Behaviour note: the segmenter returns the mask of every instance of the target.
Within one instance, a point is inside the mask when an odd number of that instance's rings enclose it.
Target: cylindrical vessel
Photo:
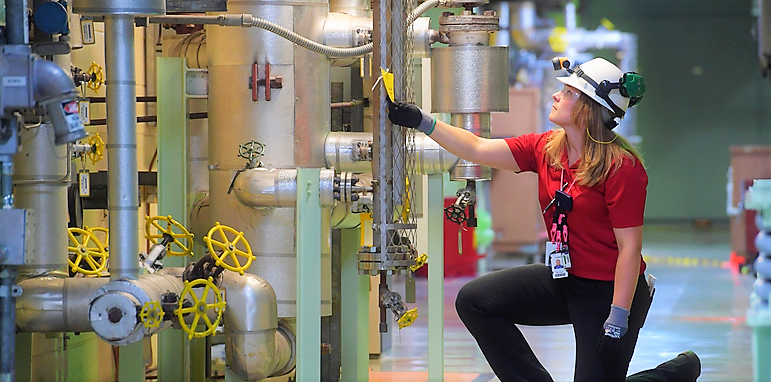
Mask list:
[[[238,157],[239,145],[255,140],[265,145],[265,155],[260,159],[267,168],[325,167],[324,140],[330,129],[330,107],[329,62],[328,58],[295,45],[274,34],[258,28],[241,28],[207,25],[209,76],[209,182],[212,219],[241,231],[250,243],[256,257],[248,271],[260,276],[272,285],[277,296],[279,317],[296,317],[296,235],[295,208],[283,208],[255,210],[241,204],[234,195],[227,192],[237,170],[244,169],[245,160]],[[328,13],[327,1],[310,0],[299,3],[287,0],[265,1],[247,0],[229,4],[229,13],[248,13],[278,24],[317,42],[323,40],[323,25]],[[322,257],[322,314],[331,315],[331,237],[328,218],[323,220],[321,249]],[[271,100],[266,101],[264,87],[257,88],[258,101],[253,101],[249,81],[254,63],[259,77],[265,78],[266,64],[270,64],[270,77],[281,76],[284,83],[282,89],[271,89]]]
[[[67,269],[67,248],[68,244],[67,231],[67,185],[70,180],[68,168],[70,164],[67,145],[56,145],[54,130],[50,124],[42,124],[37,128],[20,130],[21,138],[24,143],[19,153],[14,157],[15,169],[14,177],[15,191],[15,207],[33,210],[33,224],[35,228],[27,233],[32,235],[28,242],[34,245],[31,251],[28,250],[21,272],[35,274],[58,270],[63,271]]]
[[[74,0],[72,8],[74,13],[84,15],[141,15],[164,14],[166,9],[164,0]]]
[[[106,278],[61,278],[67,275],[60,277],[40,277],[24,280],[19,283],[24,293],[16,300],[16,325],[20,330],[30,332],[89,332],[93,331],[89,322],[88,315],[89,304],[97,291],[110,280]]]
[[[110,213],[109,228],[110,234],[110,276],[113,281],[123,278],[136,279],[138,274],[138,195],[136,105],[135,59],[134,42],[134,16],[105,16],[105,57],[107,70],[106,74],[107,106],[109,192],[108,209]]]
[[[431,79],[432,83],[432,113],[475,113],[508,112],[508,47],[480,46],[449,46],[432,49]]]

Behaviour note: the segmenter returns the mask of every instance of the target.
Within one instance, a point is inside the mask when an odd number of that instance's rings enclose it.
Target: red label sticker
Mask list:
[[[63,104],[63,107],[66,114],[79,114],[79,109],[77,101],[71,101],[71,102]]]

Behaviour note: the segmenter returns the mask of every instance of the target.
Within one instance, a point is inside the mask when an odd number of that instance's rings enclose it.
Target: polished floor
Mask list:
[[[728,381],[737,382],[752,381],[751,329],[746,325],[745,316],[754,277],[741,273],[729,260],[730,248],[727,224],[708,228],[695,228],[688,226],[657,226],[645,227],[643,253],[649,263],[648,271],[657,277],[656,296],[645,325],[641,332],[635,354],[628,369],[630,374],[653,367],[685,350],[693,350],[701,357],[702,373],[699,381]],[[454,308],[454,300],[459,290],[470,278],[445,279],[445,329],[444,352],[445,381],[486,382],[496,380],[474,340],[461,323]],[[427,381],[427,342],[428,332],[425,319],[419,319],[412,326],[401,331],[392,332],[392,348],[370,361],[370,381]],[[555,381],[571,381],[575,357],[572,326],[558,326],[545,328],[521,327],[534,351]],[[427,312],[426,279],[418,279],[417,306],[419,312]],[[507,265],[516,265],[516,260],[507,259]]]

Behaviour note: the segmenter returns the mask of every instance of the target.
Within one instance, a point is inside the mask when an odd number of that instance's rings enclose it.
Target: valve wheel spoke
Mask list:
[[[178,309],[178,312],[182,314],[193,313],[195,312],[195,307],[190,307],[186,308]]]

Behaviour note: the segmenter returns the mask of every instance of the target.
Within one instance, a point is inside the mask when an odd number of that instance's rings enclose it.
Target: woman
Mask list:
[[[644,277],[645,264],[641,255],[642,229],[647,180],[641,157],[628,141],[613,132],[617,118],[622,118],[628,106],[638,101],[644,88],[641,77],[633,73],[626,74],[604,59],[596,58],[569,71],[571,76],[557,78],[566,85],[554,95],[549,120],[562,128],[542,133],[504,139],[485,139],[437,120],[413,105],[402,103],[390,104],[389,118],[397,125],[418,128],[455,155],[480,164],[514,172],[531,171],[538,173],[538,197],[550,235],[546,256],[547,266],[536,264],[498,271],[472,280],[460,290],[456,303],[458,314],[476,340],[494,372],[503,381],[552,381],[551,377],[538,360],[515,324],[539,326],[573,324],[576,343],[576,364],[573,381],[624,381],[638,336],[652,299],[652,293]],[[628,377],[628,381],[695,381],[701,371],[698,357],[692,352],[686,352],[654,369]]]

